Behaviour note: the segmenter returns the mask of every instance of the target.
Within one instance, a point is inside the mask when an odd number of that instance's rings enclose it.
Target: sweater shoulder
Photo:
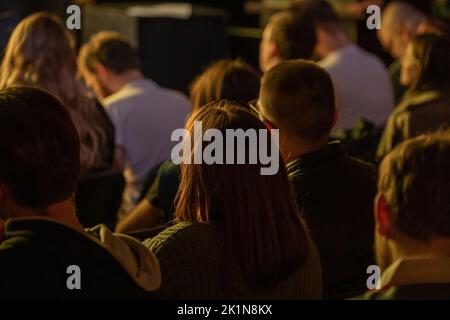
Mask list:
[[[213,239],[217,238],[216,233],[216,226],[212,224],[187,222],[180,222],[173,226],[166,229],[155,237],[148,239],[143,242],[145,246],[158,255],[161,250],[173,248],[181,249],[187,246],[191,247],[195,245],[195,243],[207,241],[211,242]],[[191,241],[177,241],[181,239],[188,239]]]

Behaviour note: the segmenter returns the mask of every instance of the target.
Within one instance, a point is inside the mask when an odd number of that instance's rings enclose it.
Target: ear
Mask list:
[[[94,67],[95,73],[98,77],[104,79],[108,79],[111,73],[103,64],[99,63],[96,63]]]
[[[402,23],[398,25],[397,32],[399,38],[404,44],[408,44],[414,35],[408,27],[403,23]]]
[[[336,108],[335,111],[333,118],[332,127],[334,127],[338,121],[340,117],[340,114],[338,110]]]
[[[271,42],[269,45],[269,54],[270,58],[275,59],[280,59],[279,49],[276,43],[275,42]]]
[[[383,195],[379,195],[376,200],[375,216],[376,222],[376,232],[384,237],[389,238],[392,232],[391,210],[385,199]]]

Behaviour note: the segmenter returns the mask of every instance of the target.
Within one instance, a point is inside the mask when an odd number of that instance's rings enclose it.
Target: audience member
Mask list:
[[[183,128],[185,120],[190,109],[188,100],[180,93],[160,87],[153,81],[145,78],[140,68],[140,62],[137,52],[123,36],[115,32],[108,32],[104,31],[95,35],[81,48],[79,56],[79,67],[86,82],[94,91],[103,104],[114,125],[116,132],[116,152],[117,168],[125,170],[127,185],[124,200],[123,211],[126,212],[133,207],[152,168],[169,158],[172,145],[171,134],[175,129]]]
[[[20,22],[14,30],[7,46],[4,58],[0,67],[0,89],[12,86],[32,86],[44,89],[60,99],[68,110],[80,137],[81,165],[82,174],[111,168],[114,160],[114,127],[101,105],[88,95],[87,90],[77,78],[77,69],[75,52],[72,39],[66,28],[56,15],[41,12],[29,16]]]
[[[225,99],[248,107],[248,103],[258,98],[260,83],[260,76],[251,66],[240,60],[235,60],[223,59],[212,64],[194,80],[190,90],[190,96],[193,110],[195,111],[208,104],[214,102],[218,102]],[[171,221],[174,217],[174,204],[179,182],[179,166],[168,160],[160,166],[155,179],[146,195],[145,199],[141,200],[138,204],[127,217],[120,221],[116,228],[117,232],[125,233],[153,227],[159,224]]]
[[[320,263],[316,248],[310,240],[296,207],[291,187],[288,181],[283,161],[279,159],[279,171],[273,175],[261,175],[262,163],[258,160],[256,164],[236,164],[237,154],[233,153],[234,164],[182,164],[176,216],[179,223],[167,229],[155,237],[144,242],[157,256],[161,265],[162,285],[157,295],[164,298],[185,299],[316,299],[321,298],[322,288]],[[202,121],[202,133],[209,129],[217,129],[225,136],[226,129],[265,130],[264,124],[249,110],[227,101],[199,109],[191,116],[186,125],[188,131],[193,137],[195,121]],[[257,148],[262,143],[271,143],[271,134],[265,138],[259,134]],[[250,152],[250,142],[244,142],[245,152]],[[228,148],[223,148],[222,153],[227,156]],[[210,143],[203,141],[203,149]],[[194,150],[188,157],[193,157]]]
[[[352,42],[346,33],[339,19],[328,2],[324,0],[305,0],[293,3],[293,8],[300,11],[304,17],[314,21],[317,37],[317,43],[314,50],[316,56],[320,59],[319,64],[328,71],[333,82],[336,98],[336,106],[339,113],[339,118],[332,131],[337,134],[341,130],[355,128],[359,120],[363,119],[371,122],[378,127],[383,127],[394,106],[394,99],[392,85],[387,71],[381,60],[373,54],[365,51]]]
[[[416,34],[421,25],[425,23],[427,18],[425,14],[418,10],[415,6],[404,1],[395,1],[389,3],[383,9],[381,19],[381,27],[378,32],[378,37],[381,44],[392,56],[395,60],[389,67],[390,76],[393,84],[396,103],[399,103],[407,88],[403,86],[400,82],[401,64],[401,60],[405,53],[407,45]]]
[[[450,49],[450,41],[448,37],[431,34],[424,34],[415,37],[409,44],[402,60],[401,83],[409,88],[402,101],[389,118],[377,151],[377,156],[381,159],[399,143],[409,138],[422,134],[432,132],[450,124]]]
[[[422,135],[403,142],[387,155],[381,164],[378,186],[378,193],[375,204],[375,218],[376,222],[375,243],[377,262],[382,271],[380,290],[369,291],[363,298],[368,299],[398,299],[403,300],[450,299],[450,166],[450,132],[440,132],[429,135]]]
[[[280,131],[280,150],[286,163],[288,175],[293,184],[298,207],[310,230],[313,241],[317,244],[322,264],[325,298],[344,298],[354,296],[356,292],[363,293],[366,289],[366,268],[373,263],[373,201],[376,191],[376,173],[372,166],[348,156],[343,144],[337,141],[328,143],[330,131],[336,119],[335,100],[331,78],[326,71],[313,62],[300,60],[282,62],[263,76],[259,102],[260,115]]]
[[[80,158],[79,137],[67,111],[57,99],[45,92],[34,88],[20,87],[0,90],[0,223],[5,219],[4,237],[0,244],[0,263],[2,271],[0,277],[0,299],[18,299],[143,298],[147,291],[158,289],[161,280],[159,265],[153,254],[131,237],[112,234],[104,225],[85,231],[79,223],[75,213],[73,195],[80,171]],[[73,289],[72,286],[81,286],[80,290]]]
[[[260,54],[259,61],[262,72],[267,72],[268,70],[282,61],[290,59],[307,59],[311,58],[316,42],[316,37],[313,23],[294,10],[286,10],[273,15],[264,29],[260,46]]]

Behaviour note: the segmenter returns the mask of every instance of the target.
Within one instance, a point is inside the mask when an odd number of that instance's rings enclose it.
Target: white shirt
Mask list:
[[[329,72],[334,86],[336,101],[336,106],[340,116],[336,126],[332,129],[335,131],[342,129],[351,129],[355,127],[359,119],[365,119],[380,127],[384,125],[389,115],[393,110],[395,104],[392,84],[387,70],[381,60],[374,55],[363,50],[356,45],[352,44],[331,53],[318,63]]]
[[[107,97],[102,102],[115,127],[115,143],[124,149],[126,161],[125,168],[125,176],[127,183],[127,191],[134,202],[139,195],[149,173],[156,165],[170,158],[171,150],[176,143],[171,141],[171,134],[175,129],[184,128],[184,124],[190,109],[190,103],[184,95],[178,92],[160,87],[154,82],[148,79],[144,79],[131,82],[126,85],[117,92]]]

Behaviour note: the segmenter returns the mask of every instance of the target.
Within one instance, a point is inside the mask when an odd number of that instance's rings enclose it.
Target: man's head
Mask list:
[[[298,11],[305,18],[313,22],[315,29],[317,40],[314,50],[314,55],[318,58],[324,58],[331,52],[349,43],[349,40],[344,28],[338,16],[328,1],[322,0],[297,0],[291,2],[291,8]]]
[[[14,218],[16,212],[22,208],[45,215],[46,209],[50,206],[70,199],[74,192],[80,171],[79,140],[77,132],[66,109],[58,100],[49,94],[38,89],[26,87],[18,87],[5,89],[0,91],[0,219]]]
[[[330,131],[335,121],[335,102],[334,91],[331,79],[327,72],[315,63],[304,60],[291,60],[280,63],[263,76],[259,100],[260,111],[262,116],[280,130],[280,148],[284,157],[290,153],[296,153],[295,148],[299,146],[306,148],[314,148],[327,143]]]
[[[426,21],[426,15],[409,3],[401,1],[396,1],[388,4],[383,10],[381,20],[381,28],[378,32],[378,37],[383,47],[396,59],[403,57],[407,46],[412,37],[416,34],[420,25]]]
[[[300,13],[294,10],[286,10],[273,15],[264,29],[260,49],[260,67],[263,72],[266,72],[281,61],[293,59],[310,59],[316,42],[316,38],[313,24],[308,20],[303,17]]]
[[[82,46],[78,59],[78,66],[86,82],[95,92],[99,98],[104,98],[118,91],[122,86],[131,73],[140,74],[140,70],[141,66],[138,54],[125,37],[116,32],[109,31],[105,31],[96,34],[91,37],[90,41]]]
[[[423,135],[407,141],[396,147],[381,163],[378,187],[378,194],[375,202],[376,238],[376,244],[377,262],[383,269],[403,255],[422,254],[439,254],[440,248],[439,244],[445,242],[450,243],[450,132],[441,132],[430,135]]]

